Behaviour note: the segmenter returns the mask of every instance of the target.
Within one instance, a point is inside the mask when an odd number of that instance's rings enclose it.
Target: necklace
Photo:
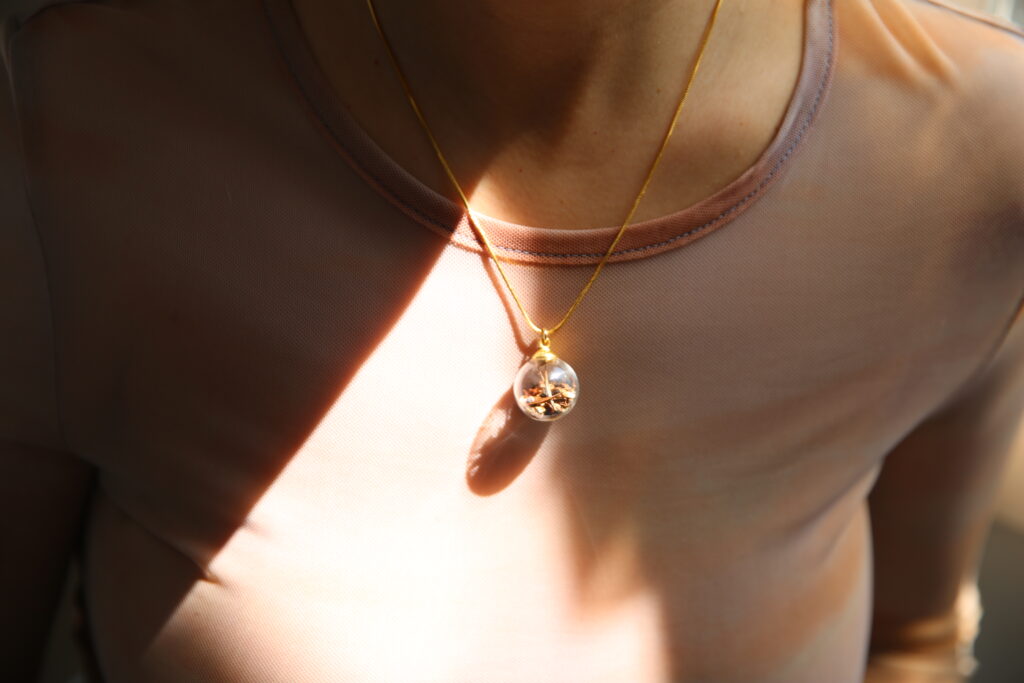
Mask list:
[[[413,111],[427,135],[440,162],[466,208],[468,221],[496,267],[525,321],[538,336],[538,349],[519,370],[513,382],[513,392],[517,405],[530,418],[542,421],[556,420],[569,413],[576,404],[579,396],[579,380],[572,367],[552,352],[550,337],[565,324],[588,292],[618,243],[637,208],[664,153],[697,72],[722,1],[717,0],[708,22],[693,66],[679,102],[659,148],[627,216],[593,273],[562,318],[551,328],[538,326],[530,317],[512,286],[494,251],[489,239],[477,223],[467,198],[445,158],[414,97],[393,49],[381,26],[372,0],[366,0],[372,21],[383,43]]]

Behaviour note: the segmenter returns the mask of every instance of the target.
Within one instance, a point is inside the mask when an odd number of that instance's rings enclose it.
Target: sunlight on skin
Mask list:
[[[341,670],[365,681],[449,681],[491,667],[540,680],[553,671],[565,671],[567,680],[593,679],[613,672],[623,676],[643,674],[645,680],[663,679],[658,601],[650,591],[630,591],[599,612],[582,612],[572,605],[579,590],[572,585],[566,562],[564,511],[528,501],[496,498],[482,505],[465,495],[436,495],[406,507],[392,506],[370,524],[344,523],[360,514],[355,510],[317,520],[316,505],[301,501],[302,487],[288,495],[284,483],[261,501],[254,514],[268,522],[241,529],[214,564],[227,590],[240,593],[222,598],[245,606],[247,621],[259,623],[259,658],[284,673],[303,667],[315,680]],[[294,525],[287,538],[277,537],[274,521],[295,515],[308,516],[310,522]],[[622,585],[623,577],[610,575],[604,576],[604,583]],[[625,573],[633,563],[619,558]],[[219,587],[202,585],[200,590],[220,591]],[[631,670],[615,672],[616,663]]]
[[[779,518],[756,523],[787,546],[783,561],[758,565],[759,582],[747,581],[750,525],[734,521],[711,532],[715,496],[727,495],[723,482],[746,462],[733,459],[702,464],[703,479],[681,476],[672,449],[631,451],[629,440],[614,441],[603,427],[600,406],[546,434],[535,456],[510,485],[495,495],[479,496],[466,485],[467,456],[497,397],[505,393],[524,355],[511,337],[496,290],[450,275],[439,279],[430,274],[398,320],[340,392],[333,404],[209,566],[220,583],[198,582],[165,624],[152,648],[153,662],[165,653],[191,659],[189,669],[240,672],[259,680],[328,680],[346,677],[368,681],[475,681],[486,671],[494,681],[667,680],[681,671],[706,672],[727,667],[769,681],[773,667],[827,669],[835,664],[802,654],[829,622],[854,630],[835,616],[850,604],[860,543],[847,543],[819,578],[799,591],[764,590],[763,586],[791,586],[791,567],[819,561],[845,512],[840,506],[800,534],[780,534],[809,506],[820,506],[818,489],[798,484],[828,464],[816,460],[783,472],[796,495],[764,502],[750,489],[728,490],[731,514],[740,517],[738,505],[770,505]],[[718,656],[702,649],[739,609],[762,615],[760,624]],[[527,302],[539,301],[539,278],[521,272]],[[866,477],[855,462],[835,475],[837,486]],[[587,477],[592,466],[610,472],[607,486],[596,486]],[[811,424],[793,428],[804,441],[828,428]],[[622,461],[592,459],[599,440]],[[565,343],[586,372],[589,356]],[[692,614],[710,614],[714,623],[692,621]],[[639,433],[648,427],[643,413],[633,426]],[[786,596],[805,600],[796,614]],[[859,492],[848,487],[847,505],[855,504]],[[679,523],[680,514],[701,514],[695,521]],[[820,651],[832,658],[841,644]],[[647,453],[667,461],[644,462]],[[563,292],[542,291],[557,300]],[[710,570],[716,580],[700,581]]]
[[[255,647],[232,657],[258,660],[254,670],[308,675],[320,681],[340,672],[364,681],[470,680],[474,672],[491,669],[500,677],[543,679],[563,670],[567,680],[590,680],[613,673],[653,680],[664,674],[658,597],[641,587],[636,565],[634,532],[621,528],[600,559],[589,556],[581,561],[599,563],[589,587],[578,587],[571,517],[578,514],[553,487],[550,456],[539,458],[501,495],[480,497],[466,489],[465,458],[478,427],[497,396],[506,390],[515,369],[509,331],[477,325],[471,312],[500,306],[493,291],[461,291],[458,299],[466,317],[438,319],[437,312],[451,306],[452,282],[436,283],[428,278],[402,317],[360,369],[307,440],[210,565],[222,584],[196,584],[170,621],[190,624],[190,615],[238,613],[235,622],[253,624]],[[381,405],[381,420],[354,422],[351,406],[370,402]],[[459,345],[502,352],[462,356]],[[391,412],[403,415],[401,430],[387,430]],[[415,402],[433,391],[440,399],[433,406]],[[444,463],[423,459],[438,452],[446,455]],[[210,611],[208,601],[228,603]],[[437,334],[422,334],[433,325]]]

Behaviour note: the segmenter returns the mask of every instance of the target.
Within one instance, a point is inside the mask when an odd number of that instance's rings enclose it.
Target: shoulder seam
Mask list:
[[[950,11],[964,17],[1005,31],[1024,40],[1024,28],[1008,20],[985,13],[979,11],[971,10],[961,6],[952,4],[947,0],[916,0],[919,2]]]
[[[31,7],[27,9],[13,11],[9,16],[7,20],[11,22],[13,26],[12,32],[15,33],[38,16],[47,11],[66,4],[84,4],[95,0],[44,0],[44,2],[35,7]]]
[[[83,3],[91,0],[44,0],[39,6],[8,9],[0,14],[0,59],[8,73],[8,78],[11,71],[11,45],[16,35],[28,24],[37,17],[47,11],[63,5],[75,3]]]

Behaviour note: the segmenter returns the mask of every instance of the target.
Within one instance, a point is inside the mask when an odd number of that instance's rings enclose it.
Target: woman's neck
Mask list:
[[[420,0],[410,3],[391,0],[373,0],[381,22],[412,83],[436,101],[445,101],[474,130],[523,131],[523,127],[535,127],[538,131],[557,130],[583,112],[601,110],[640,120],[653,107],[661,112],[677,101],[684,77],[679,66],[692,64],[716,0]],[[746,29],[740,16],[744,0],[723,0],[712,39],[717,47],[735,46]]]
[[[374,7],[424,115],[475,210],[515,222],[562,227],[612,224],[624,218],[677,105],[716,0],[420,0],[414,3],[374,0]],[[670,194],[652,185],[634,221],[684,207],[737,177],[760,155],[777,129],[796,82],[803,39],[804,1],[723,0],[691,94],[654,182],[670,177]],[[455,201],[459,201],[411,112],[363,0],[291,0],[319,62],[351,113],[390,156],[424,183]]]

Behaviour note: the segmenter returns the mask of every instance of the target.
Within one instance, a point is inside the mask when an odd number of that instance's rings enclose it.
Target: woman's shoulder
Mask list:
[[[1024,28],[1002,17],[968,9],[953,0],[833,0],[837,25],[840,79],[848,96],[842,102],[862,115],[856,120],[877,122],[872,130],[880,139],[908,146],[908,136],[920,142],[919,154],[959,155],[956,162],[944,166],[954,173],[949,179],[961,184],[967,171],[988,175],[988,193],[994,203],[1009,200],[1018,206],[1024,186],[1024,117]]]
[[[953,0],[850,0],[844,3],[832,0],[838,27],[840,50],[847,66],[856,72],[882,76],[889,81],[905,81],[918,87],[938,86],[978,78],[1017,78],[1024,69],[1024,28],[1002,17],[968,9]]]

